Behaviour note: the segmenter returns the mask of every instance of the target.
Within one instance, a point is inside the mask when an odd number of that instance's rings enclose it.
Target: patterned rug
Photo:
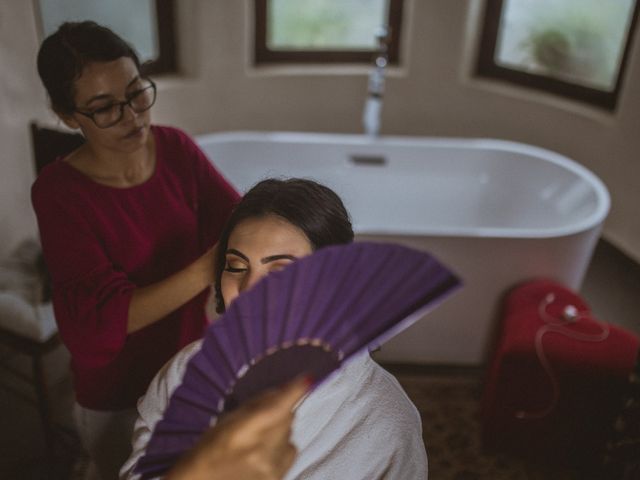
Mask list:
[[[420,412],[423,424],[423,435],[429,459],[429,479],[434,480],[566,480],[640,480],[640,352],[635,367],[629,374],[620,401],[620,411],[612,418],[610,428],[601,453],[594,458],[584,458],[580,465],[570,467],[527,461],[504,454],[484,452],[481,443],[481,427],[479,413],[482,390],[482,371],[478,369],[462,369],[432,368],[433,373],[427,374],[422,370],[416,374],[415,369],[387,366],[400,382]]]
[[[423,424],[423,433],[429,461],[429,478],[433,480],[569,480],[585,478],[575,470],[541,464],[535,465],[510,456],[483,452],[480,439],[479,402],[481,391],[480,375],[476,373],[421,375],[394,373],[420,412]]]

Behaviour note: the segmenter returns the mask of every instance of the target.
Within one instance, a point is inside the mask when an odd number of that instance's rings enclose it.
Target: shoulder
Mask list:
[[[175,127],[162,125],[152,125],[151,128],[155,139],[157,148],[170,148],[172,147],[191,148],[195,147],[195,143],[191,136],[181,129]]]
[[[55,199],[59,199],[70,194],[75,190],[75,184],[71,167],[65,163],[62,159],[58,159],[43,168],[32,185],[31,190],[31,196],[34,207],[43,206]]]
[[[372,405],[375,405],[378,410],[394,421],[394,425],[406,428],[417,429],[418,432],[422,432],[420,415],[417,409],[404,390],[396,378],[367,355],[364,368],[368,369],[369,375],[368,384],[372,387],[367,390],[367,395],[370,399]]]
[[[385,432],[385,438],[403,430],[406,439],[411,431],[413,436],[420,437],[422,432],[420,414],[395,378],[371,359],[368,353],[353,358],[338,371],[315,389],[302,404],[300,410],[301,416],[313,423],[323,416],[325,423],[346,414],[350,421],[361,427],[367,425],[377,432]]]
[[[374,362],[367,353],[357,356],[349,361],[334,375],[312,392],[299,407],[294,421],[293,440],[299,451],[299,456],[293,467],[294,473],[315,471],[309,478],[334,478],[338,473],[345,478],[388,478],[414,480],[426,478],[427,462],[419,414],[395,378]]]
[[[63,159],[59,159],[45,166],[44,166],[36,178],[32,186],[32,190],[36,190],[39,191],[55,185],[58,181],[65,178],[64,171],[66,167],[63,163]]]
[[[378,408],[387,409],[407,415],[412,421],[419,418],[419,414],[416,408],[396,378],[372,359],[368,353],[357,356],[345,366],[343,375],[351,382],[360,386],[360,393],[372,404],[378,405]],[[353,381],[357,378],[357,382]]]
[[[190,182],[194,181],[194,172],[198,171],[204,165],[208,165],[209,163],[205,155],[192,138],[185,132],[175,127],[161,126],[153,125],[152,130],[154,136],[156,152],[156,156],[162,164],[167,166],[176,175],[181,178]]]
[[[381,449],[386,449],[388,460],[388,468],[396,473],[391,478],[421,478],[426,469],[427,461],[424,441],[422,435],[422,420],[419,412],[395,377],[379,365],[368,354],[362,358],[356,359],[352,366],[361,369],[363,381],[359,384],[363,386],[352,399],[353,404],[360,404],[363,408],[360,412],[362,423],[369,434],[376,433],[368,436],[371,448],[376,445]]]

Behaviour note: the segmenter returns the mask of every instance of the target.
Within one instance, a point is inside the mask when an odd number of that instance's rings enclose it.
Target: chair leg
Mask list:
[[[54,431],[52,423],[48,392],[45,378],[41,355],[34,355],[32,358],[32,363],[35,387],[37,397],[38,407],[41,419],[43,430],[45,443],[48,455],[52,458],[54,455]]]

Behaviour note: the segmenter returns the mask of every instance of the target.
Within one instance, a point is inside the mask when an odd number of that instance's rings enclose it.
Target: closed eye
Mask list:
[[[269,271],[272,272],[280,271],[292,263],[292,261],[280,261],[272,263],[269,266]]]
[[[229,265],[227,265],[224,270],[224,271],[232,273],[239,273],[247,271],[247,268],[241,268],[233,267]]]
[[[115,107],[117,107],[117,105],[115,104],[110,104],[103,107],[97,108],[91,111],[92,114],[99,114],[108,112]]]

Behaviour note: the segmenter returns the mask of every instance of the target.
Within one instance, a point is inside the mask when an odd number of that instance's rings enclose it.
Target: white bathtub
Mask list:
[[[198,136],[196,140],[216,166],[242,192],[261,179],[273,176],[290,176],[312,178],[333,188],[343,199],[351,215],[358,239],[392,241],[430,251],[456,271],[464,279],[465,287],[436,310],[384,346],[376,355],[377,359],[391,362],[478,365],[484,362],[493,331],[502,294],[518,282],[539,277],[553,278],[574,289],[580,286],[610,204],[608,192],[600,180],[587,170],[564,156],[524,144],[497,140],[390,137],[371,139],[360,135],[286,133],[231,132]]]

